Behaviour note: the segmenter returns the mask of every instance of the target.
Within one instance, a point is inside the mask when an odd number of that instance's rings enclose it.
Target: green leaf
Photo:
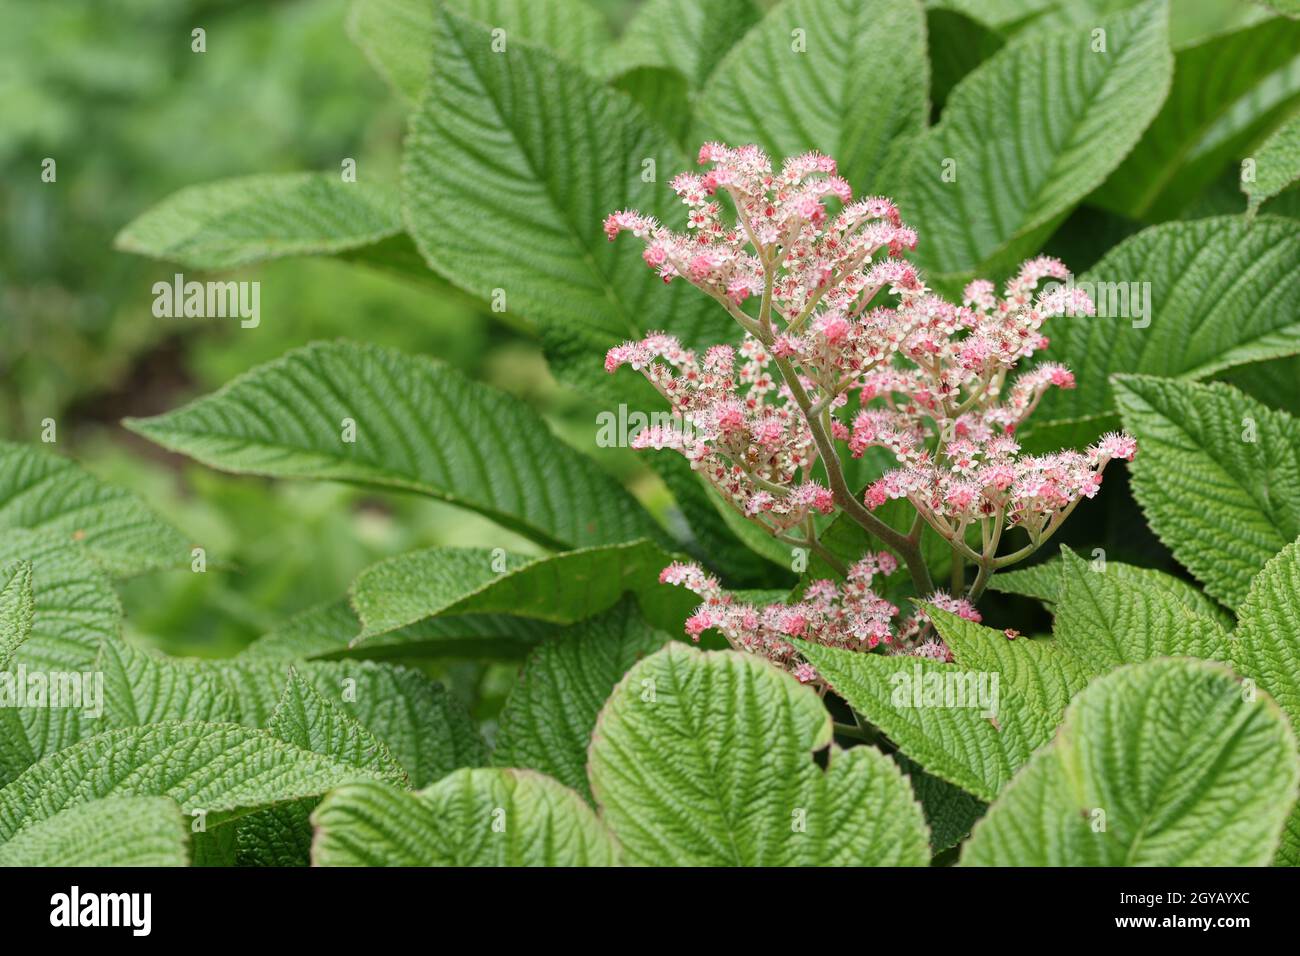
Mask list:
[[[699,100],[696,139],[717,138],[733,144],[758,143],[770,152],[778,166],[781,159],[815,149],[837,158],[841,174],[859,191],[870,192],[877,188],[892,143],[924,130],[928,112],[928,63],[925,52],[925,20],[919,4],[908,0],[786,0],[744,37],[718,66]]]
[[[988,59],[1006,44],[1004,38],[978,21],[959,11],[939,8],[927,3],[926,18],[926,30],[932,79],[932,98],[937,108],[942,108],[952,90],[965,76]]]
[[[347,32],[391,87],[410,105],[418,103],[431,69],[434,49],[435,11],[438,1],[459,13],[505,32],[506,45],[518,38],[544,46],[573,63],[594,69],[609,42],[607,27],[599,13],[582,0],[353,0],[347,13]]]
[[[352,766],[369,770],[379,779],[405,787],[408,777],[386,746],[340,706],[321,694],[295,671],[291,670],[284,694],[265,728],[276,737],[301,748],[339,760]],[[312,833],[310,815],[317,802],[314,797],[278,805],[242,818],[237,824],[236,861],[240,866],[304,866],[309,864]]]
[[[948,645],[958,666],[967,670],[986,674],[995,673],[1000,677],[998,688],[1000,697],[1012,697],[1025,709],[1043,718],[1038,725],[1042,734],[1048,735],[1059,723],[1071,699],[1098,670],[1087,657],[1080,658],[1071,647],[1056,639],[1024,638],[1008,639],[1003,632],[974,623],[937,609],[930,608],[926,611],[934,621],[940,635]]]
[[[458,286],[485,299],[505,293],[505,308],[536,323],[557,376],[586,390],[627,395],[622,386],[603,372],[600,359],[608,347],[660,328],[679,335],[690,346],[735,336],[734,325],[717,304],[683,282],[666,286],[642,260],[637,242],[607,242],[602,225],[607,214],[633,207],[680,225],[685,215],[665,183],[686,162],[677,149],[620,95],[541,49],[512,41],[504,53],[493,53],[487,28],[445,12],[439,14],[434,43],[437,50],[429,93],[412,117],[404,158],[403,207],[407,227],[431,267]],[[654,393],[646,387],[637,387],[637,402]]]
[[[600,866],[615,864],[618,847],[592,811],[575,793],[544,776],[527,770],[478,769],[460,771],[420,793],[408,793],[382,784],[354,784],[330,792],[311,818],[317,830],[312,849],[313,863],[320,866]]]
[[[0,671],[7,669],[18,649],[30,635],[34,611],[32,576],[32,566],[30,561],[12,561],[0,566],[0,638]]]
[[[1186,584],[1158,571],[1130,568],[1127,573],[1118,573],[1119,563],[1108,563],[1100,574],[1067,548],[1063,548],[1064,582],[1059,603],[1055,606],[1054,638],[1066,651],[1089,666],[1094,673],[1103,673],[1129,663],[1139,663],[1156,657],[1181,656],[1227,661],[1229,630],[1220,615],[1210,616],[1191,609],[1180,595]]]
[[[26,529],[47,535],[51,541],[79,542],[112,574],[125,576],[160,568],[188,565],[189,546],[182,534],[158,516],[135,494],[100,481],[69,460],[30,446],[0,441],[0,529]]]
[[[496,766],[529,768],[545,773],[592,801],[586,773],[587,751],[599,712],[616,685],[638,660],[660,649],[669,637],[647,624],[632,599],[626,599],[606,613],[574,625],[541,643],[527,659],[500,715],[493,761]]]
[[[1172,218],[1211,183],[1220,170],[1249,152],[1250,144],[1268,131],[1300,91],[1300,23],[1275,18],[1230,33],[1211,36],[1175,53],[1174,78],[1167,100],[1138,145],[1090,199],[1095,203],[1127,217],[1156,221]]]
[[[189,865],[189,826],[176,803],[167,797],[119,797],[93,801],[67,809],[27,828],[0,848],[0,867],[152,867]]]
[[[1300,113],[1297,113],[1275,131],[1259,148],[1255,156],[1255,178],[1249,182],[1244,182],[1242,188],[1249,198],[1249,209],[1252,216],[1264,201],[1276,195],[1300,178]]]
[[[1109,376],[1116,373],[1137,373],[1200,380],[1235,365],[1300,352],[1300,271],[1294,267],[1300,255],[1300,232],[1292,221],[1264,216],[1252,224],[1238,216],[1165,224],[1146,229],[1117,246],[1078,281],[1097,301],[1098,313],[1095,317],[1057,318],[1046,326],[1052,343],[1042,357],[1067,364],[1075,373],[1078,388],[1050,390],[1026,425],[1027,441],[1036,447],[1083,446],[1118,424]]]
[[[1229,669],[1218,664],[1178,659],[1164,659],[1122,668],[1094,682],[1073,701],[1056,739],[1024,768],[976,826],[963,852],[962,865],[1035,866],[1239,866],[1268,864],[1300,784],[1300,768],[1295,739],[1281,713],[1268,697],[1246,700],[1242,685]]]
[[[345,598],[298,613],[249,645],[237,656],[244,659],[373,658],[393,656],[404,658],[449,657],[468,657],[518,660],[525,656],[530,648],[555,630],[555,625],[505,614],[464,614],[443,618],[425,619],[354,649],[348,647],[361,630],[361,623]]]
[[[727,52],[762,16],[752,0],[647,0],[637,10],[617,44],[607,54],[607,71],[612,76],[621,76],[633,70],[649,67],[673,70],[685,79],[691,90],[700,89]]]
[[[0,564],[14,560],[30,561],[32,568],[33,611],[29,636],[17,650],[15,660],[34,670],[38,669],[51,671],[89,669],[94,662],[101,640],[117,638],[120,633],[122,612],[117,595],[99,568],[79,545],[64,542],[47,535],[13,528],[0,536]]]
[[[914,259],[936,277],[964,278],[970,274],[1001,271],[1037,248],[1065,213],[1105,178],[1133,146],[1156,112],[1168,86],[1172,67],[1167,38],[1167,8],[1163,0],[1155,0],[1094,24],[1106,31],[1106,52],[1092,52],[1092,28],[1080,26],[1017,38],[972,72],[951,92],[941,121],[920,137],[909,155],[898,198],[901,212],[922,238]]]
[[[901,751],[930,773],[986,801],[991,801],[1036,748],[1048,740],[1055,725],[1052,714],[1035,709],[1025,697],[999,694],[993,702],[991,675],[921,658],[895,657],[847,651],[798,641],[797,648],[849,705],[890,738]],[[950,686],[953,700],[964,706],[943,706]],[[980,701],[980,683],[984,683],[985,701]]]
[[[22,830],[71,807],[109,796],[171,796],[185,812],[206,811],[208,829],[250,810],[312,795],[370,775],[342,763],[286,744],[266,732],[232,724],[197,722],[169,722],[103,732],[40,760],[0,791],[0,841],[7,841]]]
[[[1228,386],[1195,384],[1140,376],[1119,376],[1115,381],[1116,398],[1126,428],[1138,438],[1139,452],[1132,465],[1132,489],[1154,532],[1215,598],[1235,609],[1244,599],[1252,579],[1275,554],[1300,535],[1300,423],[1286,414],[1272,410]]]
[[[937,854],[954,846],[968,836],[974,824],[986,811],[986,804],[963,790],[927,773],[916,763],[900,753],[895,753],[893,757],[910,781],[917,800],[922,806],[930,834],[931,850]]]
[[[659,584],[659,575],[672,559],[657,547],[644,541],[631,544],[571,551],[538,559],[475,548],[434,548],[389,558],[363,571],[352,585],[352,601],[362,623],[361,634],[350,644],[355,650],[379,647],[401,648],[421,636],[409,627],[433,617],[472,614],[510,614],[570,625],[613,606],[625,593],[636,593],[654,624],[676,633],[698,601],[688,592]]]
[[[224,270],[271,259],[293,256],[331,254],[360,249],[401,232],[396,196],[360,175],[357,182],[344,182],[340,173],[258,174],[188,187],[172,195],[131,222],[118,234],[114,245],[119,250],[175,262],[194,269]]]
[[[1048,605],[1058,600],[1061,583],[1061,567],[1058,559],[1052,559],[1033,566],[995,573],[989,580],[988,589],[996,592],[1019,595],[1037,599]]]
[[[632,669],[617,686],[600,714],[589,751],[589,777],[602,817],[618,839],[628,863],[655,865],[926,865],[929,858],[925,821],[906,780],[892,761],[870,746],[841,751],[832,745],[832,721],[815,693],[760,659],[735,652],[701,652],[673,642]],[[813,760],[813,753],[831,747],[825,770]]]
[[[441,363],[369,345],[339,342],[311,344],[244,374],[215,393],[159,417],[127,420],[128,427],[161,445],[228,472],[286,478],[329,479],[418,492],[474,510],[519,533],[552,547],[591,545],[664,535],[646,511],[615,481],[584,456],[560,443],[531,408],[499,391],[471,381]]]
[[[90,732],[180,720],[214,722],[234,722],[239,720],[240,711],[236,695],[226,688],[216,674],[204,666],[143,651],[120,641],[104,641],[101,646],[95,670],[103,674],[103,723],[89,723]]]
[[[1269,561],[1252,583],[1248,596],[1240,609],[1239,625],[1231,645],[1234,664],[1272,696],[1290,719],[1292,727],[1300,726],[1300,541],[1294,542]],[[1290,866],[1300,865],[1300,807],[1289,817],[1277,863]]]
[[[368,661],[325,661],[289,663],[280,661],[247,659],[220,662],[213,667],[224,685],[237,696],[243,725],[267,728],[283,696],[290,667],[321,695],[337,706],[385,745],[416,786],[424,786],[461,767],[482,765],[487,759],[484,743],[464,706],[440,684],[409,668]]]

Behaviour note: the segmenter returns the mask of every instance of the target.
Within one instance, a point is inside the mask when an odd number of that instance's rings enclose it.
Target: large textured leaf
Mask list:
[[[343,181],[341,172],[264,174],[225,180],[182,189],[141,215],[122,230],[114,241],[117,249],[182,264],[195,269],[228,269],[260,261],[290,256],[334,254],[370,245],[401,232],[396,197],[388,189],[370,183],[362,170],[354,183]]]
[[[610,40],[603,18],[583,0],[352,0],[346,23],[349,35],[393,89],[412,105],[418,102],[429,75],[434,51],[435,10],[438,3],[491,27],[504,30],[507,46],[515,37],[542,45],[573,63],[594,70]]]
[[[461,767],[482,765],[487,758],[484,743],[464,706],[440,684],[409,668],[367,661],[326,661],[290,663],[280,661],[247,659],[219,663],[216,672],[226,687],[238,697],[242,724],[252,727],[267,727],[281,701],[291,667],[323,697],[357,720],[369,733],[384,743],[415,786],[424,786]]]
[[[282,698],[266,727],[274,736],[291,744],[373,772],[378,779],[403,787],[408,783],[407,775],[384,744],[340,706],[321,694],[296,672],[291,672]],[[309,864],[311,837],[310,814],[317,802],[314,797],[278,805],[244,817],[237,823],[236,858],[239,865],[294,866]]]
[[[1255,179],[1242,185],[1249,199],[1249,209],[1253,214],[1263,202],[1279,193],[1300,178],[1300,112],[1281,126],[1261,145],[1255,157]]]
[[[1276,700],[1289,717],[1293,728],[1300,726],[1300,542],[1294,542],[1269,562],[1252,583],[1249,594],[1240,609],[1239,625],[1232,646],[1233,661],[1243,674],[1253,679]],[[1290,866],[1300,865],[1300,806],[1289,818],[1277,861]]]
[[[420,793],[410,793],[379,784],[356,784],[335,790],[324,799],[312,817],[316,830],[312,851],[313,863],[324,866],[575,866],[610,865],[616,862],[617,846],[596,816],[577,794],[540,774],[523,770],[478,769],[460,771]]]
[[[626,593],[636,593],[656,625],[677,632],[696,601],[691,594],[659,584],[659,574],[671,559],[661,549],[644,541],[632,544],[572,551],[539,559],[472,548],[437,548],[405,554],[376,564],[360,574],[352,586],[352,601],[362,623],[361,635],[350,645],[354,648],[400,647],[420,639],[420,631],[404,630],[424,620],[443,615],[484,614],[512,614],[560,624],[572,624],[612,606]]]
[[[475,510],[520,533],[551,546],[602,544],[662,534],[653,520],[622,487],[588,459],[559,442],[533,410],[505,394],[467,379],[443,364],[369,345],[338,342],[312,344],[252,370],[213,394],[160,417],[128,420],[128,427],[158,443],[226,471],[286,478],[331,479],[419,492]],[[354,441],[344,441],[348,421],[354,424]]]
[[[953,847],[968,835],[972,827],[986,809],[985,803],[961,789],[927,773],[902,753],[895,753],[893,757],[908,778],[918,801],[922,806],[929,831],[932,851],[938,853]]]
[[[317,794],[351,781],[367,779],[370,775],[347,765],[279,741],[269,733],[233,724],[194,722],[169,722],[100,733],[41,760],[0,791],[0,841],[7,841],[20,831],[69,808],[109,796],[169,796],[187,812],[206,810],[206,825],[210,828],[248,810]]]
[[[928,62],[925,55],[925,21],[919,3],[909,0],[789,0],[773,11],[734,48],[718,67],[700,99],[696,139],[717,138],[736,144],[756,142],[780,158],[816,149],[838,159],[841,173],[859,192],[877,189],[882,169],[894,141],[924,130],[928,108]]]
[[[98,867],[185,866],[189,864],[189,824],[174,801],[166,797],[118,797],[94,801],[67,809],[22,831],[14,838],[0,846],[0,867],[48,867],[91,866]]]
[[[1026,425],[1032,443],[1081,447],[1118,424],[1109,376],[1115,373],[1137,373],[1189,379],[1206,378],[1228,367],[1300,352],[1300,231],[1291,220],[1264,216],[1251,225],[1240,216],[1170,223],[1146,229],[1116,247],[1079,280],[1098,301],[1098,316],[1054,319],[1048,328],[1052,343],[1043,357],[1066,363],[1075,373],[1078,388],[1050,390]]]
[[[457,285],[484,298],[503,292],[507,310],[537,322],[557,376],[586,389],[606,389],[628,379],[606,376],[599,361],[606,347],[654,329],[668,329],[693,344],[732,335],[732,322],[714,301],[681,282],[666,287],[643,262],[636,242],[608,243],[601,227],[606,215],[631,206],[680,225],[685,216],[666,182],[686,161],[623,95],[610,90],[539,48],[512,42],[504,53],[493,53],[487,28],[444,11],[437,20],[432,85],[411,121],[404,160],[403,205],[406,224],[431,267]],[[652,393],[637,389],[639,400]]]
[[[1234,609],[1244,599],[1252,579],[1275,554],[1300,535],[1300,423],[1288,415],[1268,408],[1225,384],[1204,385],[1138,376],[1116,378],[1116,397],[1126,428],[1138,437],[1140,451],[1133,464],[1133,490],[1153,530],[1213,596]]]
[[[496,766],[531,768],[547,774],[591,800],[586,771],[587,751],[598,714],[618,682],[638,660],[660,649],[669,637],[648,625],[630,597],[604,614],[572,626],[541,643],[529,657],[498,719],[499,727],[492,760]]]
[[[1164,659],[1123,668],[1097,680],[1074,701],[1054,742],[1031,760],[975,827],[962,855],[963,865],[1074,866],[1085,865],[1226,866],[1263,865],[1271,860],[1300,783],[1300,765],[1294,736],[1275,704],[1263,694],[1251,698],[1231,671],[1222,665],[1178,659]]]
[[[43,533],[53,540],[81,543],[110,573],[128,575],[162,567],[188,565],[188,545],[181,533],[161,519],[135,494],[102,482],[67,459],[30,446],[0,441],[0,530],[20,528]]]
[[[1007,638],[1005,633],[963,619],[937,609],[930,609],[930,614],[940,634],[952,651],[956,664],[967,670],[999,674],[999,701],[1012,698],[1020,705],[1044,716],[1043,726],[1049,734],[1059,722],[1069,702],[1098,670],[1087,657],[1079,658],[1070,647],[1055,639]]]
[[[686,79],[689,89],[698,90],[735,42],[761,18],[754,0],[647,0],[638,9],[618,42],[606,55],[610,75],[619,76],[633,70],[650,67],[674,70]]]
[[[992,800],[1036,748],[1048,740],[1055,725],[1054,715],[1034,707],[1026,696],[1002,694],[999,686],[995,709],[980,701],[980,681],[990,697],[994,686],[991,672],[978,672],[926,659],[861,653],[798,642],[801,653],[853,708],[887,735],[901,751],[930,773],[986,801]],[[960,700],[965,706],[944,706],[948,686],[953,687],[953,700]]]
[[[18,649],[31,632],[34,609],[32,578],[32,566],[30,561],[11,561],[0,567],[0,671],[7,668]]]
[[[502,614],[463,614],[450,617],[425,619],[414,625],[386,634],[382,641],[356,648],[348,647],[361,631],[361,623],[345,598],[300,612],[254,641],[239,654],[240,658],[273,659],[306,659],[336,657],[383,657],[391,654],[405,658],[424,657],[465,657],[519,659],[538,641],[554,631],[554,624]]]
[[[832,721],[814,692],[754,656],[730,652],[699,652],[674,642],[634,667],[614,690],[599,717],[590,748],[589,778],[602,817],[617,837],[628,863],[659,865],[923,865],[929,860],[926,825],[909,785],[894,763],[870,746],[843,751],[832,746]],[[813,761],[813,753],[831,746],[826,770]]]
[[[1300,90],[1300,23],[1274,18],[1236,31],[1204,38],[1175,55],[1174,78],[1167,100],[1136,148],[1093,196],[1092,201],[1125,216],[1156,221],[1174,217],[1229,164],[1242,158],[1251,142],[1266,132]]]
[[[11,529],[0,535],[0,563],[16,560],[29,561],[32,566],[33,611],[30,634],[15,654],[15,660],[27,665],[29,669],[60,670],[90,669],[102,640],[116,638],[120,633],[122,610],[117,595],[98,567],[79,545],[27,530]]]
[[[1004,268],[1036,248],[1065,213],[1106,177],[1132,148],[1156,112],[1168,86],[1172,65],[1167,38],[1167,9],[1163,0],[1154,0],[1127,12],[1099,19],[1093,26],[1106,30],[1106,52],[1092,52],[1092,28],[1076,27],[1015,39],[969,75],[952,91],[940,123],[920,137],[910,155],[898,198],[903,216],[919,231],[918,262],[934,274],[955,277]],[[955,170],[955,182],[943,173]]]
[[[1061,598],[1055,608],[1054,639],[1067,651],[1097,674],[1157,657],[1182,656],[1227,661],[1229,632],[1220,618],[1190,610],[1166,581],[1181,583],[1160,572],[1141,569],[1142,574],[1115,574],[1120,565],[1109,562],[1100,574],[1069,550],[1064,548],[1064,582]]]

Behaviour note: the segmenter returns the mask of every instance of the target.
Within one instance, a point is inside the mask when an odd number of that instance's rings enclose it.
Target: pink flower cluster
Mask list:
[[[905,539],[870,513],[890,499],[905,499],[954,549],[954,582],[962,582],[965,560],[980,570],[965,601],[977,599],[992,572],[1040,548],[1079,502],[1096,494],[1109,461],[1134,458],[1136,443],[1127,435],[1111,433],[1086,450],[1024,455],[1016,435],[1049,388],[1074,388],[1073,373],[1056,363],[1013,371],[1049,343],[1041,329],[1050,318],[1094,315],[1093,304],[1059,261],[1045,256],[1026,261],[999,296],[985,279],[968,283],[959,306],[931,293],[905,255],[918,241],[891,201],[877,197],[855,200],[832,159],[814,152],[786,160],[778,173],[761,149],[708,143],[699,152],[702,173],[682,173],[671,184],[689,212],[686,231],[679,233],[636,211],[616,211],[604,224],[610,240],[627,230],[645,242],[644,259],[667,283],[679,277],[715,298],[746,334],[739,348],[717,344],[700,355],[662,332],[610,349],[606,371],[628,364],[643,373],[679,414],[683,427],[646,429],[634,441],[638,447],[672,448],[685,455],[740,513],[786,541],[818,547],[816,516],[842,510],[906,559],[918,591],[929,587],[914,530]],[[924,655],[945,657],[923,615],[890,634],[884,602],[844,595],[864,578],[860,561],[842,587],[819,581],[800,604],[759,609],[730,603],[697,572],[671,572],[707,598],[690,627],[716,627],[737,645],[784,663],[792,654],[781,635],[806,634],[833,646],[917,645]],[[873,448],[884,449],[898,465],[869,485],[860,503],[846,484],[841,456],[861,457]],[[1011,554],[998,553],[1004,530],[1023,530],[1029,543]]]
[[[803,683],[819,681],[815,668],[800,658],[790,639],[798,638],[821,645],[865,652],[884,646],[894,653],[912,653],[949,660],[945,646],[923,638],[924,608],[898,628],[891,626],[900,609],[877,595],[871,587],[875,578],[893,573],[898,566],[893,554],[882,552],[868,554],[850,567],[843,584],[821,579],[809,583],[798,603],[776,603],[760,606],[738,601],[722,588],[718,580],[695,564],[674,563],[661,572],[660,581],[685,587],[700,596],[703,601],[686,622],[686,633],[695,641],[707,630],[717,630],[733,648],[757,654],[789,671]],[[937,591],[925,600],[929,603],[971,620],[980,621],[980,615],[968,602]]]

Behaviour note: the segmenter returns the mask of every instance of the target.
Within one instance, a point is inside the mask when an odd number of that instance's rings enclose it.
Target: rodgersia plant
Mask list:
[[[757,607],[735,601],[699,566],[673,564],[661,579],[694,590],[705,601],[686,624],[691,637],[715,628],[732,644],[787,666],[803,682],[817,677],[788,641],[792,636],[835,647],[870,650],[881,647],[947,660],[949,654],[920,611],[898,624],[899,609],[871,590],[874,577],[895,570],[895,556],[884,550],[845,564],[820,540],[818,518],[841,512],[887,546],[906,565],[916,592],[926,601],[978,622],[976,605],[992,574],[1033,554],[1054,535],[1081,500],[1097,495],[1108,462],[1135,457],[1136,441],[1124,433],[1109,433],[1085,450],[1026,455],[1015,436],[1049,388],[1075,388],[1073,374],[1060,363],[1026,364],[1049,341],[1041,329],[1050,318],[1093,316],[1094,305],[1085,291],[1064,284],[1039,294],[1040,282],[1070,277],[1063,263],[1045,256],[1026,261],[999,297],[989,280],[970,281],[958,306],[933,293],[905,256],[919,241],[892,201],[878,196],[855,200],[834,159],[815,152],[786,159],[778,171],[760,147],[707,143],[698,152],[704,173],[683,172],[670,183],[688,210],[687,231],[681,234],[634,210],[615,211],[604,224],[611,242],[624,230],[645,241],[644,261],[667,282],[682,279],[714,298],[744,333],[740,346],[713,345],[700,354],[661,332],[610,349],[606,371],[628,365],[644,374],[680,418],[680,425],[651,427],[635,437],[634,446],[681,452],[736,511],[782,541],[814,550],[837,572],[840,581],[814,580],[796,603]],[[924,524],[936,530],[952,550],[951,588],[937,591],[919,545]],[[884,448],[897,463],[861,491],[849,487],[844,460]],[[909,532],[899,531],[873,513],[890,499],[906,499],[916,512]]]

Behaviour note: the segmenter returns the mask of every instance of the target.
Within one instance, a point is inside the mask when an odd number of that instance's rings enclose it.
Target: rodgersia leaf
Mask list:
[[[1007,268],[1013,260],[1035,250],[1063,215],[1105,178],[1135,144],[1164,98],[1173,65],[1167,38],[1168,11],[1164,0],[1155,0],[1099,20],[1092,26],[1070,25],[1056,31],[1017,38],[972,72],[951,92],[941,122],[919,137],[908,158],[898,197],[900,211],[923,239],[914,260],[935,276],[959,277]],[[1104,29],[1105,52],[1093,52],[1099,36],[1094,29]]]
[[[1064,585],[1055,609],[1054,640],[1095,673],[1103,673],[1123,665],[1166,656],[1182,656],[1227,661],[1229,631],[1220,615],[1212,616],[1193,609],[1179,597],[1182,583],[1157,571],[1130,569],[1128,573],[1117,573],[1122,564],[1107,563],[1103,572],[1093,571],[1089,564],[1063,547]]]
[[[926,865],[929,855],[925,822],[908,783],[894,763],[870,746],[841,751],[832,745],[831,719],[814,692],[755,656],[729,652],[700,652],[674,642],[634,667],[617,686],[599,716],[589,752],[589,779],[602,817],[622,846],[626,863],[660,865]],[[829,765],[824,771],[813,759],[814,752],[830,746]]]
[[[1300,62],[1294,55],[1300,43],[1300,23],[1276,17],[1231,32],[1207,36],[1175,54],[1173,82],[1166,100],[1140,142],[1089,200],[1129,218],[1157,221],[1178,216],[1214,179],[1222,169],[1249,154],[1250,144],[1268,131],[1300,93]],[[1175,24],[1185,21],[1188,11],[1181,9],[1173,17]]]
[[[1163,659],[1123,668],[1097,680],[1073,701],[1055,741],[1034,756],[976,826],[962,854],[962,865],[1075,866],[1085,865],[1226,866],[1263,865],[1271,860],[1300,783],[1300,765],[1294,736],[1274,703],[1267,696],[1247,693],[1230,669],[1214,663],[1177,659]]]
[[[81,543],[110,574],[129,575],[163,567],[178,567],[188,563],[188,546],[183,535],[157,515],[135,494],[103,482],[67,459],[31,446],[0,441],[0,530],[25,529],[44,535],[52,542]]]
[[[6,843],[0,845],[0,867],[129,867],[187,866],[190,862],[189,835],[190,825],[174,801],[166,797],[113,797],[73,806],[23,830]]]
[[[62,541],[45,534],[11,528],[0,535],[0,563],[17,560],[30,562],[34,606],[29,635],[15,653],[15,662],[26,664],[30,669],[61,670],[90,669],[102,640],[117,638],[120,633],[122,610],[116,593],[99,568],[78,544]]]
[[[1036,749],[1048,740],[1060,716],[1038,705],[1026,694],[1002,694],[996,670],[977,671],[927,659],[861,653],[798,642],[800,652],[853,709],[886,734],[900,750],[931,774],[990,802]],[[1054,691],[1044,699],[1057,699],[1063,691]],[[949,698],[958,706],[945,706]]]
[[[314,864],[324,866],[606,866],[616,862],[617,845],[591,809],[574,793],[549,778],[527,770],[461,770],[422,792],[411,793],[381,784],[353,784],[330,792],[312,816],[316,831],[311,851]]]
[[[887,156],[895,141],[923,131],[927,120],[929,75],[925,49],[925,19],[919,3],[908,0],[788,0],[770,13],[732,51],[718,67],[701,97],[696,139],[717,138],[733,144],[758,143],[775,156],[795,156],[814,149],[839,159],[841,173],[858,191],[869,192],[878,187]]]
[[[1249,198],[1249,209],[1253,214],[1263,202],[1279,193],[1300,178],[1300,112],[1297,112],[1262,144],[1253,158],[1255,162],[1255,179],[1243,183],[1243,189]]]
[[[0,671],[7,668],[18,649],[30,634],[34,609],[32,581],[32,567],[30,561],[13,561],[0,566]]]
[[[760,11],[753,0],[647,0],[637,10],[617,44],[608,51],[606,61],[610,76],[620,76],[632,70],[650,67],[673,70],[686,80],[689,90],[699,90],[735,42],[760,19]]]
[[[1269,561],[1252,583],[1248,596],[1241,606],[1238,628],[1231,646],[1234,665],[1273,697],[1289,717],[1293,728],[1300,727],[1300,541],[1294,542]],[[1300,865],[1300,806],[1289,817],[1277,862],[1291,866]]]
[[[1036,446],[1085,445],[1119,424],[1109,378],[1114,373],[1137,373],[1188,379],[1204,379],[1227,368],[1300,351],[1300,239],[1295,223],[1271,215],[1250,223],[1240,216],[1164,224],[1146,229],[1116,247],[1078,281],[1097,300],[1097,316],[1054,319],[1046,328],[1052,342],[1043,357],[1067,364],[1074,371],[1078,388],[1050,390],[1026,425],[1027,441]]]
[[[316,692],[352,717],[375,738],[384,743],[415,786],[424,786],[461,767],[482,765],[487,758],[484,743],[464,706],[438,683],[409,668],[370,661],[320,661],[291,664],[282,661],[249,659],[219,662],[215,670],[224,685],[236,696],[240,707],[240,722],[249,727],[267,727],[282,699],[291,666]]]
[[[1253,578],[1275,554],[1300,535],[1300,424],[1292,417],[1261,404],[1225,384],[1204,385],[1140,376],[1121,376],[1115,380],[1116,398],[1126,428],[1138,438],[1140,451],[1132,466],[1132,489],[1154,532],[1204,585],[1207,592],[1233,608],[1243,601]]]
[[[591,800],[586,772],[587,752],[599,712],[615,686],[639,659],[656,651],[669,639],[667,635],[649,626],[630,597],[605,613],[574,625],[542,642],[529,656],[500,715],[493,761],[496,766],[530,768],[547,774]]]
[[[660,328],[681,336],[689,347],[727,336],[731,324],[717,303],[681,282],[666,287],[630,243],[609,243],[602,229],[610,211],[634,207],[676,224],[683,216],[663,182],[684,165],[684,157],[624,97],[538,47],[511,41],[504,52],[494,52],[488,28],[444,11],[437,18],[432,84],[412,119],[404,157],[403,206],[406,225],[432,268],[459,286],[537,323],[556,375],[587,390],[627,396],[625,387],[602,372],[600,355],[612,345]],[[654,395],[647,389],[637,389],[636,401]]]
[[[601,15],[583,0],[352,0],[346,21],[349,34],[392,88],[412,105],[417,103],[428,79],[434,49],[435,12],[438,3],[491,27],[503,30],[507,45],[516,38],[543,45],[570,62],[594,70],[608,44],[608,32]]]
[[[92,736],[41,760],[0,791],[0,841],[8,841],[22,830],[67,809],[110,796],[169,796],[188,814],[204,810],[209,828],[245,811],[321,793],[344,783],[371,777],[367,772],[279,741],[269,733],[234,724],[195,722],[170,722],[110,731]]]
[[[361,249],[401,232],[396,195],[359,177],[356,182],[345,182],[339,173],[308,173],[254,175],[189,187],[171,195],[124,227],[114,242],[119,250],[175,262],[197,269],[228,269],[266,260],[292,256],[334,254]]]
[[[283,696],[265,728],[280,740],[373,772],[377,778],[404,787],[408,777],[385,745],[342,708],[321,694],[295,671],[291,671]],[[317,803],[314,797],[273,806],[243,818],[237,824],[236,859],[239,865],[283,866],[308,865],[311,837],[310,813]]]
[[[587,458],[558,441],[534,411],[508,395],[469,380],[443,364],[370,345],[338,342],[312,344],[252,370],[213,394],[160,417],[128,420],[128,427],[158,443],[214,467],[242,474],[337,480],[418,492],[475,510],[513,530],[553,547],[590,545],[665,536],[654,521],[621,486]]]
[[[409,627],[431,618],[469,614],[509,614],[562,624],[573,624],[613,606],[625,593],[636,593],[658,627],[676,632],[696,602],[689,594],[659,584],[659,573],[671,560],[665,552],[647,542],[577,550],[539,558],[468,548],[436,548],[413,552],[382,561],[362,572],[354,582],[350,594],[363,628],[350,647],[357,649],[418,647],[425,635]]]

